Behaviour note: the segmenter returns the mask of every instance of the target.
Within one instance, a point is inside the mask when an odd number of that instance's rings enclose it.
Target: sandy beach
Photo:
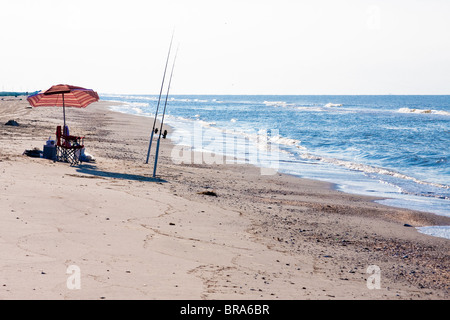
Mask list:
[[[0,252],[0,299],[208,299],[262,299],[267,300],[344,299],[407,300],[448,299],[450,282],[450,240],[418,233],[415,226],[450,225],[450,218],[427,213],[389,207],[374,202],[375,198],[348,194],[334,190],[332,185],[281,174],[261,175],[260,169],[249,165],[227,164],[175,164],[172,160],[173,146],[169,139],[162,139],[157,179],[152,178],[154,149],[149,164],[145,164],[152,119],[113,112],[107,108],[114,103],[102,101],[90,105],[84,109],[67,108],[66,115],[71,133],[85,137],[86,152],[95,156],[95,162],[87,162],[77,166],[23,155],[24,150],[41,149],[50,135],[54,140],[56,125],[62,125],[62,110],[55,108],[31,108],[24,97],[5,97],[0,103]],[[369,272],[371,265],[379,268],[379,286],[374,288],[367,283],[375,274]],[[16,120],[20,126],[4,126],[8,120]],[[72,282],[74,273],[80,276]]]

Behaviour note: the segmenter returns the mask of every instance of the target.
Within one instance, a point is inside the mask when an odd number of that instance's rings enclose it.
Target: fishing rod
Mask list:
[[[162,131],[164,122],[165,114],[167,103],[170,87],[172,79],[173,72],[178,51],[178,46],[177,49],[174,59],[171,72],[168,86],[165,101],[162,118],[160,126],[159,135],[157,142],[154,167],[153,172],[153,178],[155,178],[156,174],[157,165],[159,149],[161,136]]]
[[[166,61],[161,87],[159,96],[156,110],[152,129],[149,144],[146,161],[145,164],[148,164],[151,149],[156,122],[157,119],[160,102],[161,97],[163,89],[165,78],[167,68],[171,49],[174,34],[173,30],[172,36],[169,47],[169,49]]]

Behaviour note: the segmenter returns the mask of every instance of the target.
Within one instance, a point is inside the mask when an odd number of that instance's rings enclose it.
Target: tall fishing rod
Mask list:
[[[149,144],[146,161],[145,163],[148,164],[153,138],[153,136],[156,124],[160,102],[161,97],[163,89],[165,78],[167,68],[171,49],[174,34],[174,30],[172,36],[169,47],[169,49],[166,61],[161,87],[159,96],[156,110],[152,129]]]
[[[163,127],[168,97],[174,68],[177,55],[178,51],[178,46],[177,49],[174,59],[171,72],[168,86],[165,101],[162,118],[160,125],[159,136],[157,141],[157,145],[156,150],[154,167],[153,172],[153,178],[155,178],[156,174],[157,165],[159,150],[161,135]]]

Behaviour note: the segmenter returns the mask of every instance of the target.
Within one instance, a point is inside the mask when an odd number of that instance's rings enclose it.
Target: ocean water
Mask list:
[[[450,96],[367,96],[286,96],[174,95],[168,98],[165,123],[176,129],[169,137],[177,146],[226,156],[222,158],[187,159],[182,156],[173,161],[205,161],[250,163],[262,167],[262,174],[278,172],[334,183],[337,189],[345,192],[383,197],[379,202],[388,205],[430,212],[450,217]],[[101,99],[122,103],[111,108],[117,111],[145,116],[154,116],[159,96],[147,95],[101,94]],[[419,228],[420,232],[450,239],[450,228],[444,226]],[[159,118],[164,105],[164,96],[161,100]],[[149,136],[153,122],[149,121]],[[147,149],[142,152],[145,159]]]

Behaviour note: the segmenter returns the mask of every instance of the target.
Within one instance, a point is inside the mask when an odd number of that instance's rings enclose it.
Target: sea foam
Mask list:
[[[450,189],[449,185],[442,184],[424,181],[418,179],[396,171],[388,169],[364,164],[360,163],[333,158],[321,156],[316,155],[308,153],[302,153],[300,156],[305,159],[319,161],[336,165],[368,174],[378,174],[384,176],[389,176],[403,180],[408,180],[421,185],[425,185],[446,190]],[[417,194],[414,192],[407,191],[399,187],[399,191],[403,193]],[[435,197],[431,192],[430,194],[419,194],[423,196]],[[443,198],[440,194],[437,197],[442,199]],[[446,199],[449,197],[445,197]]]
[[[450,116],[450,112],[445,111],[441,110],[424,109],[410,108],[405,107],[398,109],[399,114],[400,113],[407,113],[426,114],[436,114]]]
[[[425,227],[417,227],[416,229],[421,233],[437,237],[441,237],[443,238],[450,239],[450,226],[427,226]]]
[[[331,107],[340,107],[344,105],[340,104],[328,103],[323,107],[328,107],[326,108]]]

